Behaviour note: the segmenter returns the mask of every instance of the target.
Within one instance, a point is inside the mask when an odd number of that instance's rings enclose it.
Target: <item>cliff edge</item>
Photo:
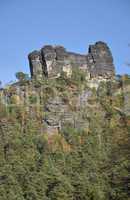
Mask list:
[[[84,55],[78,54],[79,53],[68,52],[64,47],[60,46],[55,46],[47,45],[42,48],[38,51],[34,51],[28,55],[30,68],[31,76],[32,77],[37,79],[45,77],[59,77],[62,72],[66,73],[69,78],[69,76],[71,77],[73,67],[74,68],[78,68],[84,71],[85,74],[87,79],[92,78],[98,77],[102,77],[108,79],[112,78],[114,76],[115,72],[115,68],[113,62],[113,58],[110,50],[106,43],[100,41],[93,44],[95,45],[90,45],[88,50],[88,54]]]

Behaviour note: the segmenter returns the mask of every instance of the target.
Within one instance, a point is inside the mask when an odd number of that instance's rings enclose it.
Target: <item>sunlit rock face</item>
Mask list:
[[[115,71],[113,62],[113,58],[110,50],[106,43],[102,42],[98,42],[93,45],[89,46],[88,54],[84,55],[83,55],[76,53],[68,52],[64,47],[60,46],[55,46],[47,45],[43,47],[40,51],[34,51],[28,55],[29,60],[31,75],[33,78],[52,77],[58,77],[63,72],[65,72],[68,77],[71,77],[73,67],[74,68],[78,68],[84,71],[85,72],[87,77],[93,78],[97,77],[110,78],[114,76]]]
[[[35,51],[31,53],[30,53],[28,57],[29,59],[30,68],[31,76],[37,78],[43,77],[43,62],[41,54],[39,51]]]
[[[101,76],[106,77],[110,77],[114,75],[114,69],[113,58],[110,50],[106,43],[100,42],[98,42],[94,44],[96,45],[90,45],[89,48],[88,60],[90,72],[92,77]]]

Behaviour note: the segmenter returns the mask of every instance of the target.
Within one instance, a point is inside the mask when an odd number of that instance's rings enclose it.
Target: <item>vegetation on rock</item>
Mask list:
[[[128,96],[130,85],[128,77],[118,77],[118,80],[101,82],[97,90],[88,87],[83,73],[79,71],[74,71],[71,79],[67,78],[64,73],[57,79],[32,80],[21,84],[17,83],[1,91],[0,108],[0,200],[88,200],[128,200],[130,195],[129,190],[129,172],[130,168],[129,157],[130,144],[129,146],[130,121],[129,104]],[[21,74],[17,74],[20,81],[26,78]]]

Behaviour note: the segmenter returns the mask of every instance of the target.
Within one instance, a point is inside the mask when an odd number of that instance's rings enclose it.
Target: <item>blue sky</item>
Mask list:
[[[100,40],[107,42],[112,51],[117,73],[130,73],[130,68],[125,65],[126,62],[130,62],[130,47],[127,46],[130,44],[130,0],[0,0],[0,79],[5,83],[15,79],[14,72],[21,71],[29,73],[29,68],[27,56],[32,50],[41,48],[45,44],[54,44],[64,45],[69,51],[73,51],[81,53],[87,53],[88,49],[88,45]]]

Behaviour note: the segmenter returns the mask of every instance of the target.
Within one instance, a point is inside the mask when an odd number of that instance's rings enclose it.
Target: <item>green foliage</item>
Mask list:
[[[128,171],[129,173],[129,133],[130,117],[119,111],[123,104],[123,93],[116,94],[112,83],[102,83],[97,91],[92,89],[91,104],[82,109],[84,120],[90,124],[87,131],[81,128],[74,128],[71,123],[65,124],[59,133],[60,138],[70,147],[66,150],[58,148],[54,151],[51,145],[51,136],[56,136],[44,133],[42,123],[43,107],[39,110],[35,110],[35,106],[30,105],[37,103],[35,95],[29,95],[30,103],[28,107],[19,105],[12,107],[11,104],[7,106],[0,102],[0,200],[87,200],[128,200],[129,196],[128,186],[129,182]],[[80,87],[86,84],[84,74],[74,71],[70,81],[64,74],[56,80],[41,80],[33,82],[33,86],[38,89],[42,86],[43,93],[42,100],[44,104],[48,99],[60,94],[64,99],[64,103],[68,103],[70,99],[71,95],[67,88],[75,84],[77,94]],[[30,113],[28,109],[34,109]]]
[[[21,82],[29,80],[29,78],[28,74],[26,74],[22,72],[17,72],[15,75],[19,82],[20,81]]]
[[[126,85],[130,85],[130,75],[126,74],[127,75],[122,76],[123,83]]]
[[[81,70],[77,68],[73,68],[72,71],[72,75],[71,79],[72,83],[78,86],[79,87],[81,87],[84,83],[85,85],[87,81],[86,80],[86,74]]]
[[[30,104],[34,104],[37,103],[37,97],[33,95],[31,95],[30,97],[29,95],[29,100]]]

